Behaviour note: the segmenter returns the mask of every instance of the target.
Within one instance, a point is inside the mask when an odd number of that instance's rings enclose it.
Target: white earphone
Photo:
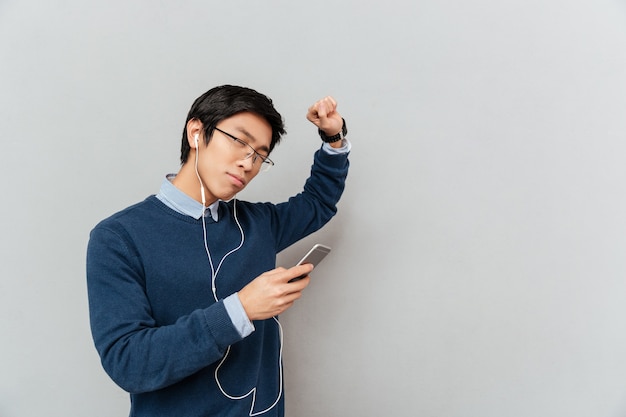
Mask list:
[[[198,172],[198,155],[199,151],[198,147],[199,135],[197,132],[194,136],[195,146],[196,150],[195,157],[195,169],[197,177],[200,183],[200,188],[203,207],[203,211],[206,203],[204,188],[202,181]]]

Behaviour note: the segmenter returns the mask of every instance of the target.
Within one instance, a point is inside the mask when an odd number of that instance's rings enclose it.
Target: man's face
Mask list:
[[[251,151],[250,147],[263,156],[268,156],[272,135],[271,125],[263,118],[255,113],[243,112],[225,119],[218,123],[209,144],[205,146],[204,138],[200,137],[198,159],[198,172],[205,187],[206,198],[207,204],[219,199],[227,201],[234,197],[237,193],[244,189],[251,180],[259,173],[262,161],[254,155],[247,158]],[[244,142],[250,146],[245,146],[240,142]],[[231,137],[239,138],[239,142]]]

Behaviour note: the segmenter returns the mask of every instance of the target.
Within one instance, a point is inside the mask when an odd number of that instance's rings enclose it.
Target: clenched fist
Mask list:
[[[307,115],[307,119],[317,126],[320,129],[328,136],[333,136],[337,134],[342,130],[343,120],[337,109],[337,103],[333,97],[328,96],[313,104],[308,110]],[[337,144],[339,147],[341,144]]]

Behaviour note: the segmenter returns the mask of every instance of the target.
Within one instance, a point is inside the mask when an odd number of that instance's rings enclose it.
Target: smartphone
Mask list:
[[[317,266],[322,260],[331,250],[331,248],[325,245],[321,244],[315,244],[295,266],[309,263]],[[302,275],[304,276],[297,277],[290,280],[289,282],[293,282],[302,279],[307,275]]]

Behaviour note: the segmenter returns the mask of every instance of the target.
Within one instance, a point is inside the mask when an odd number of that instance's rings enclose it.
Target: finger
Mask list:
[[[319,102],[317,102],[309,108],[307,114],[307,119],[313,123],[318,122],[320,117],[319,112]]]
[[[329,106],[325,99],[321,99],[323,100],[318,101],[316,105],[316,112],[319,119],[323,119],[327,117],[328,111]]]
[[[335,99],[331,96],[328,96],[324,98],[327,105],[328,111],[327,113],[331,113],[334,112],[337,106],[337,103]]]
[[[295,291],[286,295],[283,299],[284,304],[293,305],[295,301],[299,300],[302,296],[302,291]]]
[[[301,277],[296,277],[295,280],[291,280],[287,282],[288,288],[288,294],[299,293],[301,292],[309,285],[310,281],[310,277],[309,275],[305,275]]]
[[[289,303],[286,303],[276,308],[271,315],[272,316],[277,316],[283,313],[287,310],[293,306],[294,302],[293,301]]]
[[[305,264],[297,265],[289,269],[288,272],[293,276],[290,278],[307,275],[314,270],[314,265],[310,263],[303,263]]]

